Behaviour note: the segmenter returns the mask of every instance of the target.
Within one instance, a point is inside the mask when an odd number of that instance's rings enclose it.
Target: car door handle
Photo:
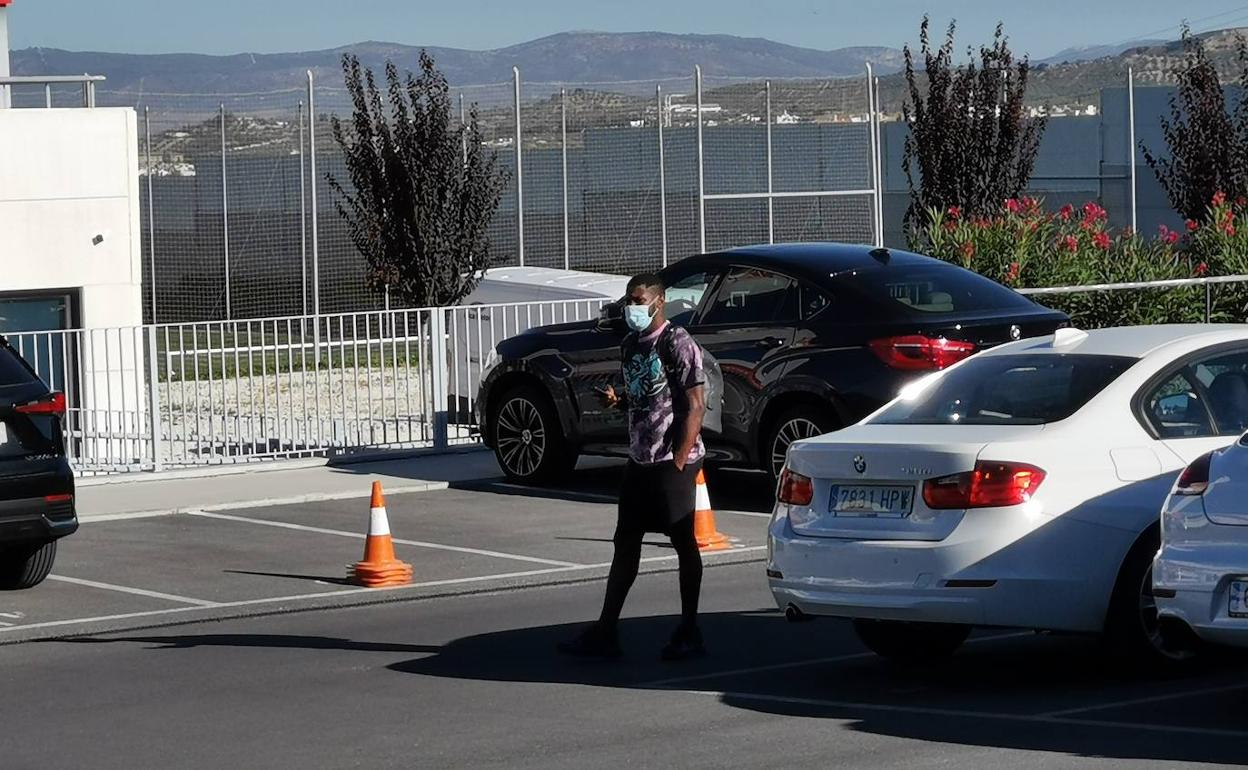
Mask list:
[[[756,343],[758,347],[769,349],[779,348],[785,344],[784,340],[778,337],[770,336],[761,339]]]

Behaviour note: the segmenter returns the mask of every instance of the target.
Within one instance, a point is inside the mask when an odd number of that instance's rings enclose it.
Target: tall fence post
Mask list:
[[[868,107],[868,118],[870,169],[870,175],[872,190],[872,215],[873,245],[877,247],[883,247],[883,236],[877,215],[879,207],[879,201],[882,194],[882,186],[878,177],[878,168],[876,163],[877,141],[877,134],[875,130],[875,125],[878,118],[878,113],[875,96],[873,68],[869,61],[866,65],[866,80]]]
[[[666,205],[665,161],[664,138],[663,130],[664,126],[664,118],[663,101],[661,84],[657,84],[656,89],[656,97],[658,136],[659,193],[661,242],[661,265],[666,268],[668,261],[668,247]]]
[[[464,95],[461,90],[459,94],[459,116],[461,128],[466,128],[466,115],[465,110]],[[461,133],[461,146],[463,158],[463,162],[466,166],[468,160],[467,134],[466,130]]]
[[[311,259],[312,307],[314,327],[314,361],[319,362],[320,342],[320,328],[319,323],[320,307],[319,284],[319,251],[317,193],[317,166],[315,91],[314,77],[310,68],[307,72],[309,163],[310,184],[309,189],[309,202],[311,225]]]
[[[1133,234],[1138,232],[1137,215],[1136,145],[1135,132],[1135,101],[1133,68],[1128,66],[1128,157],[1129,161],[1131,226]]]
[[[875,174],[877,181],[877,192],[875,198],[875,207],[876,227],[878,234],[879,247],[884,247],[884,223],[883,208],[884,180],[883,157],[882,118],[882,103],[880,89],[880,82],[878,76],[873,78],[874,94],[874,101],[876,108],[876,120],[874,125],[875,141]]]
[[[525,263],[524,244],[524,223],[522,143],[521,122],[521,96],[520,73],[518,67],[513,66],[514,106],[514,113],[515,123],[514,132],[517,193],[517,218],[518,252],[519,265],[523,267]]]
[[[696,124],[697,193],[698,200],[699,252],[706,253],[705,193],[704,180],[704,163],[702,97],[702,72],[700,66],[695,64]]]
[[[232,319],[229,233],[227,164],[226,155],[226,118],[224,104],[220,104],[220,141],[222,182],[223,234],[225,319]]]
[[[152,468],[154,472],[162,471],[161,448],[161,441],[162,429],[159,393],[159,386],[157,360],[158,356],[157,335],[157,327],[153,324],[147,326],[148,365],[147,369],[149,425],[152,452]]]
[[[564,269],[570,269],[570,246],[568,196],[568,170],[567,147],[567,110],[566,89],[561,88],[561,152],[562,174],[562,202]]]
[[[304,103],[301,99],[298,104],[299,157],[300,213],[301,236],[300,240],[301,250],[301,281],[302,315],[306,317],[309,309],[308,304],[307,225],[305,150],[306,144],[304,114]]]
[[[154,325],[157,321],[157,291],[155,245],[153,174],[151,148],[150,107],[144,106],[144,115],[147,195],[150,278],[151,321]]]
[[[772,104],[771,83],[768,79],[765,83],[766,102],[765,107],[766,133],[767,194],[768,234],[768,244],[774,243],[773,168],[772,119]]]
[[[429,326],[430,342],[431,385],[432,391],[431,407],[433,412],[433,441],[435,449],[445,449],[449,442],[448,408],[449,400],[449,381],[448,354],[445,309],[435,308],[430,311],[430,322]]]

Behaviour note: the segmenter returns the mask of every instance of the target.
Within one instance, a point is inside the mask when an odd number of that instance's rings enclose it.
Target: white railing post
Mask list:
[[[226,146],[226,115],[223,102],[220,106],[220,139],[222,183],[223,229],[224,279],[225,317],[228,321],[232,316],[231,298],[230,251],[230,240],[228,210],[228,192]]]
[[[1137,190],[1136,167],[1135,108],[1134,75],[1132,67],[1128,67],[1128,156],[1129,164],[1131,223],[1132,233],[1137,233]]]
[[[516,183],[517,195],[517,221],[518,255],[519,264],[522,268],[525,264],[524,239],[524,197],[522,146],[521,103],[521,85],[519,68],[513,66],[515,136],[514,140],[515,144]]]
[[[561,129],[562,199],[564,270],[570,269],[570,247],[569,224],[568,195],[567,137],[567,108],[566,89],[561,89],[560,95],[561,101]]]
[[[661,84],[657,84],[656,91],[658,146],[659,185],[659,197],[661,244],[661,261],[662,267],[667,267],[668,261],[668,248],[666,204],[665,160],[663,124],[664,120],[662,89]]]
[[[448,347],[447,342],[446,313],[451,311],[439,308],[435,308],[430,311],[430,320],[429,331],[430,335],[431,397],[428,401],[433,411],[433,443],[435,449],[445,449],[448,445],[449,421],[448,417],[449,391]]]
[[[162,422],[160,407],[158,371],[157,360],[158,355],[156,325],[147,326],[148,360],[147,374],[148,386],[148,403],[152,466],[154,472],[162,471],[161,448]]]
[[[700,66],[695,66],[696,116],[696,144],[698,211],[699,241],[699,253],[706,253],[705,191],[704,178],[703,118],[702,113],[702,72]]]
[[[766,98],[765,110],[766,128],[766,153],[767,175],[767,186],[768,244],[774,243],[774,204],[772,127],[772,102],[771,83],[769,79],[765,84]]]

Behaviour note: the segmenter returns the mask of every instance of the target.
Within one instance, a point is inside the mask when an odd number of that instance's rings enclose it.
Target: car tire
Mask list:
[[[1165,633],[1158,620],[1155,598],[1152,591],[1152,571],[1153,559],[1160,545],[1160,535],[1158,529],[1154,527],[1140,537],[1129,552],[1121,567],[1115,584],[1106,619],[1104,637],[1113,660],[1137,669],[1154,671],[1181,668],[1195,659],[1197,651],[1189,645],[1176,645],[1173,636]]]
[[[948,658],[959,648],[969,635],[971,626],[956,624],[932,623],[855,619],[853,623],[854,630],[864,645],[874,653],[893,662],[912,664],[930,663]]]
[[[795,441],[828,433],[841,427],[839,422],[830,410],[811,405],[790,407],[783,411],[776,419],[771,421],[762,450],[762,460],[765,468],[774,478],[778,477],[783,466],[789,445]]]
[[[541,388],[532,384],[523,384],[509,391],[500,399],[492,421],[494,452],[500,467],[510,481],[525,484],[535,484],[548,481],[571,470],[575,466],[576,454],[567,441],[551,399]]]
[[[4,549],[0,554],[0,590],[17,590],[31,588],[42,582],[51,573],[57,550],[57,541],[53,540],[45,543]]]

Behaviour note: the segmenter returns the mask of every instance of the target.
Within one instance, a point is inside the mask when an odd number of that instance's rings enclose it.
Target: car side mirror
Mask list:
[[[625,333],[626,329],[623,316],[623,304],[621,300],[604,305],[600,310],[596,328],[600,332],[621,335]]]

